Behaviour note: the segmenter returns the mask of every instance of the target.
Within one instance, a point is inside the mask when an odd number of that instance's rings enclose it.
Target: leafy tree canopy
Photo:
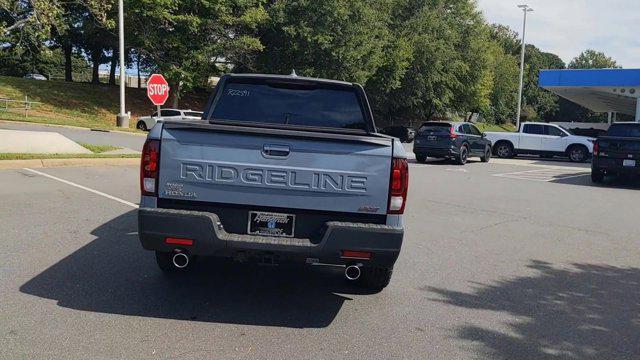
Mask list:
[[[580,54],[569,63],[568,68],[573,69],[593,69],[616,68],[621,68],[616,61],[602,52],[597,51],[589,49]]]

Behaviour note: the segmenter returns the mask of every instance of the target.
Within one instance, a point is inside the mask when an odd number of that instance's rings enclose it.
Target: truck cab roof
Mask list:
[[[347,86],[353,86],[357,84],[344,81],[328,79],[321,78],[303,77],[304,76],[290,75],[266,74],[226,74],[221,78],[231,78],[240,79],[245,78],[249,79],[282,80],[294,80],[302,82],[311,82],[331,84]]]

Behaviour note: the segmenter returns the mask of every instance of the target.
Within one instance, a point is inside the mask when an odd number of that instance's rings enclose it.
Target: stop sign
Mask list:
[[[149,78],[147,82],[147,95],[154,105],[164,105],[168,98],[170,89],[168,84],[164,77],[160,74],[152,74]]]

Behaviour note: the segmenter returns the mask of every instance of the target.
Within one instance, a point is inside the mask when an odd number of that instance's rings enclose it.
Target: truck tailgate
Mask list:
[[[254,128],[207,125],[197,126],[173,126],[165,124],[161,136],[160,167],[158,197],[168,199],[254,206],[357,213],[385,214],[387,209],[393,143],[391,139],[373,136],[321,134],[298,131],[263,129],[258,131]]]
[[[599,147],[599,151],[606,154],[606,156],[610,158],[631,159],[640,159],[640,138],[634,137],[622,137],[602,136],[598,139]]]

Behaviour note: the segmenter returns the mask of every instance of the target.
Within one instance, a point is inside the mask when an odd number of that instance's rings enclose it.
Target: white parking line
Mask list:
[[[22,169],[33,173],[43,176],[81,189],[104,197],[116,201],[134,208],[138,208],[138,205],[116,197],[84,186],[74,183],[70,181],[59,178],[45,173],[28,168],[24,168]]]
[[[547,168],[545,169],[540,169],[498,174],[492,175],[494,176],[514,179],[547,182],[562,180],[586,176],[590,174],[583,169],[575,168],[570,170],[565,168]]]

